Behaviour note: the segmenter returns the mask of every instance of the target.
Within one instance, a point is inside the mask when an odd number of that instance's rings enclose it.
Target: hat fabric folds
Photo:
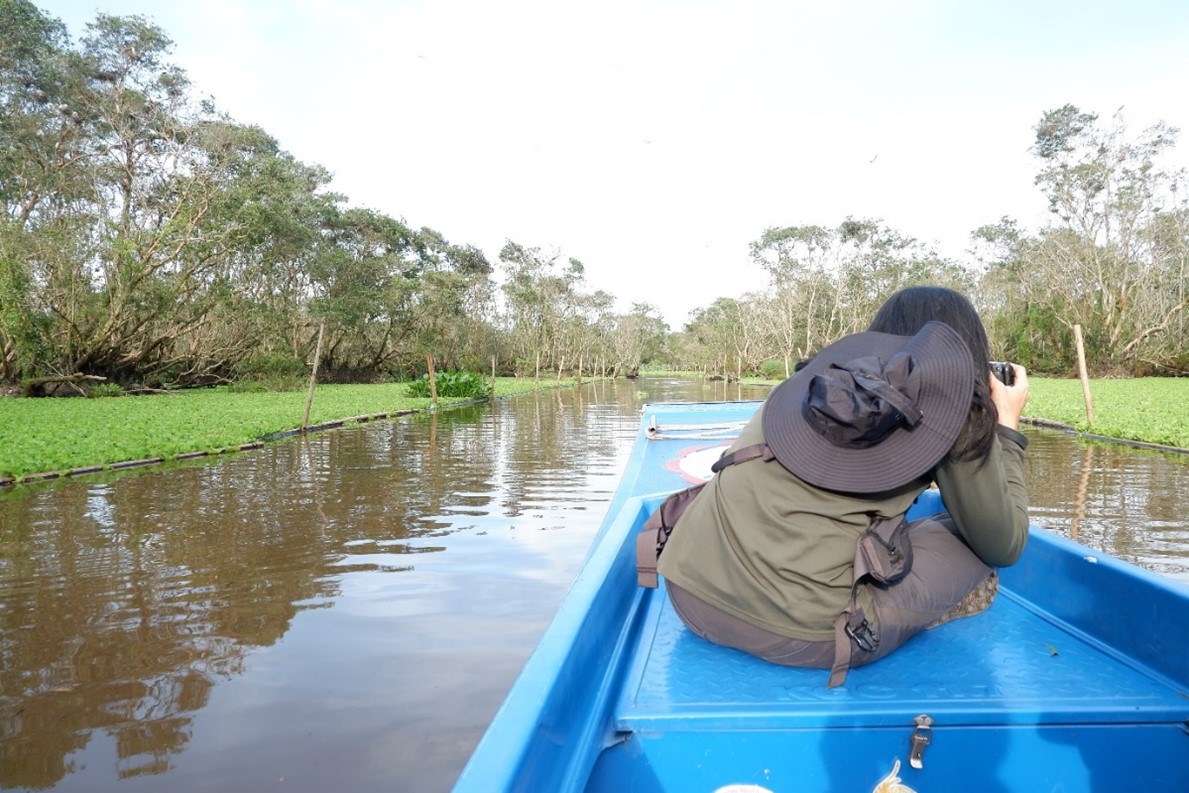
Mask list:
[[[970,412],[976,369],[969,349],[957,332],[944,323],[931,321],[912,337],[867,331],[848,336],[823,349],[805,368],[773,390],[765,403],[762,424],[765,441],[779,462],[797,477],[819,488],[851,493],[876,493],[896,488],[924,475],[949,452]]]

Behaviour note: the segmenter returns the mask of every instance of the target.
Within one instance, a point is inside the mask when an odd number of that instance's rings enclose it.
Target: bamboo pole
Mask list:
[[[1092,399],[1086,365],[1084,347],[1081,328],[1080,324],[1075,324],[1073,329],[1075,338],[1079,376],[1081,383],[1088,425],[1094,423],[1094,417]]]
[[[319,367],[324,332],[325,320],[323,319],[320,323],[310,378],[306,403],[302,427],[302,432],[305,433],[308,427]]]

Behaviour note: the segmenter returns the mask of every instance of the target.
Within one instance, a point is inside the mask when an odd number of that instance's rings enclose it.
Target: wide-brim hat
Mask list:
[[[935,466],[951,449],[970,413],[976,370],[970,350],[957,332],[943,322],[931,321],[912,337],[868,331],[847,336],[823,349],[802,370],[773,390],[763,407],[762,428],[766,442],[779,462],[797,477],[820,488],[851,493],[875,493],[890,490],[918,479]]]

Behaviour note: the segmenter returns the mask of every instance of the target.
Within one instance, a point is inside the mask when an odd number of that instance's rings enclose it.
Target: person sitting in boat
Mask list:
[[[678,518],[657,562],[677,614],[700,637],[784,665],[832,669],[828,685],[841,685],[849,669],[883,658],[921,630],[986,609],[999,587],[995,568],[1014,564],[1026,544],[1029,523],[1024,475],[1026,439],[1016,430],[1029,394],[1026,369],[1013,363],[1015,384],[1008,386],[990,374],[988,337],[973,305],[957,291],[920,285],[895,293],[878,311],[868,330],[827,345],[803,369],[775,388],[723,457],[742,451],[743,462],[722,467]],[[947,512],[908,523],[903,517],[918,495],[935,482]]]

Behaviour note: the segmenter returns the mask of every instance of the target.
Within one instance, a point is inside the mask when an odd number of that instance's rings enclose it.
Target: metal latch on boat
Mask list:
[[[931,743],[931,728],[934,720],[927,714],[917,715],[914,720],[915,728],[911,736],[909,762],[912,767],[918,769],[923,768],[923,754],[925,747]]]

